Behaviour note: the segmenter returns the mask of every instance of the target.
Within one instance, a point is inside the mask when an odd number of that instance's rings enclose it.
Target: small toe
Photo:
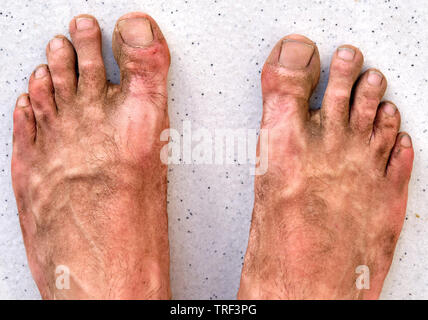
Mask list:
[[[105,92],[106,86],[106,75],[104,63],[102,55],[102,40],[100,27],[95,17],[88,15],[79,15],[70,22],[69,29],[73,44],[77,54],[79,75],[78,84],[78,91],[86,95],[98,97]]]
[[[50,75],[49,70],[46,65],[39,65],[33,73],[30,78],[29,83],[29,92],[32,108],[38,123],[40,124],[52,121],[52,120],[56,115],[56,106],[54,98],[53,83]]]
[[[400,127],[400,114],[397,108],[393,103],[388,101],[389,102],[384,102],[378,107],[370,142],[370,146],[374,152],[375,157],[374,161],[378,166],[381,171],[386,172],[386,168],[392,149],[394,146]]]
[[[292,127],[305,127],[305,121],[309,119],[309,100],[318,83],[320,74],[320,61],[318,49],[314,42],[302,35],[293,34],[285,37],[278,42],[273,49],[264,66],[262,74],[262,87],[264,111],[263,114],[263,126],[270,126],[279,121],[293,122]]]
[[[27,151],[33,144],[35,140],[36,136],[36,122],[28,94],[22,94],[17,100],[13,115],[13,151],[14,155],[19,155]]]
[[[370,69],[362,74],[355,88],[350,114],[350,125],[354,132],[364,135],[366,139],[370,139],[371,134],[373,127],[374,120],[376,116],[379,104],[386,90],[387,84],[386,77],[378,70],[374,69]]]
[[[329,78],[321,109],[322,124],[327,130],[342,131],[348,126],[349,120],[349,110],[350,100],[354,84],[358,77],[362,67],[364,59],[360,50],[354,46],[348,45],[343,45],[336,50],[331,61]]]
[[[49,43],[46,50],[49,68],[55,93],[55,100],[58,102],[65,101],[67,102],[72,100],[75,96],[77,88],[76,63],[76,59],[74,49],[70,41],[63,36],[59,35],[52,39]],[[58,105],[59,112],[61,105]]]
[[[398,134],[395,143],[394,147],[391,154],[387,168],[387,177],[392,180],[392,182],[399,186],[401,188],[406,188],[410,179],[413,165],[414,154],[414,150],[412,145],[412,141],[410,137],[407,133],[401,132],[403,133]]]
[[[113,35],[113,50],[115,58],[119,66],[121,74],[121,89],[125,94],[138,95],[148,95],[154,98],[160,97],[164,101],[166,98],[166,84],[168,72],[170,64],[170,55],[167,43],[159,27],[153,18],[146,14],[135,12],[122,16],[117,23]],[[166,101],[162,104],[166,105]]]

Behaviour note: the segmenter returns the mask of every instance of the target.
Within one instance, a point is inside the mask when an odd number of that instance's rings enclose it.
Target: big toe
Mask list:
[[[170,53],[166,41],[157,24],[149,15],[142,13],[129,13],[119,19],[115,28],[113,36],[113,51],[121,72],[121,87],[123,92],[136,95],[142,94],[147,95],[166,96],[166,84],[170,61]]]
[[[272,51],[265,64],[262,74],[262,86],[264,105],[263,124],[269,126],[275,124],[293,121],[293,127],[302,127],[305,120],[309,119],[309,102],[311,94],[316,87],[318,83],[320,72],[320,60],[318,50],[314,42],[307,38],[301,35],[289,35],[279,41]]]

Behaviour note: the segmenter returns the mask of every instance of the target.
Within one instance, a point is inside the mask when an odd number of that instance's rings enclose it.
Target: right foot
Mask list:
[[[14,138],[12,168],[12,179],[30,268],[43,298],[98,298],[165,299],[170,297],[169,272],[169,255],[166,204],[166,166],[160,162],[160,152],[163,145],[159,140],[160,133],[169,126],[166,83],[170,60],[168,46],[158,26],[150,16],[139,13],[130,13],[119,19],[113,35],[113,51],[121,71],[121,85],[113,85],[107,81],[101,51],[101,31],[94,17],[83,15],[74,18],[70,24],[71,43],[64,35],[53,38],[47,47],[48,66],[41,64],[30,77],[29,94],[20,95],[14,113]],[[64,289],[65,282],[57,286],[56,282],[58,266],[66,266],[70,273],[70,289]]]
[[[262,128],[268,129],[269,139],[268,173],[255,178],[255,201],[250,235],[238,297],[242,299],[344,299],[355,298],[373,299],[378,298],[385,278],[391,264],[395,247],[405,216],[408,186],[413,162],[413,150],[410,138],[406,133],[399,133],[400,115],[393,102],[380,102],[386,88],[386,79],[379,71],[371,69],[359,76],[364,61],[361,52],[353,46],[343,46],[337,50],[332,59],[329,82],[321,110],[309,111],[309,99],[318,82],[320,71],[320,61],[318,51],[314,43],[303,36],[291,35],[279,42],[273,50],[264,67],[262,81],[264,106]],[[356,285],[357,272],[359,266],[367,266],[370,273],[370,289],[359,289]]]

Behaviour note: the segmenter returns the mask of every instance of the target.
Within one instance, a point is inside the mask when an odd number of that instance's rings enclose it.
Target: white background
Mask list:
[[[354,0],[310,1],[187,0],[164,1],[130,0],[122,1],[80,0],[2,1],[0,5],[0,127],[0,298],[37,299],[39,295],[27,266],[10,179],[12,112],[16,97],[27,90],[28,78],[36,65],[47,62],[44,53],[47,42],[57,33],[67,34],[68,21],[76,14],[87,13],[95,15],[103,28],[104,52],[110,79],[117,81],[118,71],[111,54],[111,35],[116,19],[130,11],[145,11],[156,19],[168,41],[172,55],[169,89],[171,125],[179,131],[183,120],[191,121],[193,128],[205,127],[212,131],[216,128],[258,128],[261,113],[260,70],[273,45],[283,36],[290,33],[301,33],[316,41],[321,55],[322,65],[321,83],[313,101],[315,106],[319,105],[326,83],[330,57],[338,45],[348,43],[358,46],[365,55],[365,67],[378,67],[388,77],[389,86],[386,97],[398,105],[402,115],[402,127],[412,135],[416,151],[415,166],[411,183],[407,217],[391,271],[386,281],[382,296],[386,299],[401,299],[428,298],[428,207],[427,203],[428,187],[428,131],[427,29],[428,5],[424,0],[358,1]],[[238,287],[242,260],[246,247],[253,197],[253,181],[246,166],[175,165],[169,168],[169,207],[173,297],[181,299],[234,299]]]

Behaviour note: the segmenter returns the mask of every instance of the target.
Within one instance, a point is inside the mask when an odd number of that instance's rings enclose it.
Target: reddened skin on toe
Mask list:
[[[170,64],[170,55],[167,43],[159,27],[153,18],[144,13],[134,12],[125,15],[120,18],[117,23],[113,33],[113,52],[121,72],[121,82],[122,92],[136,94],[157,94],[166,95],[166,84],[168,72]]]
[[[40,124],[42,123],[51,122],[55,117],[57,113],[55,100],[54,97],[54,92],[53,85],[49,69],[47,65],[39,65],[32,74],[29,81],[29,93],[33,110],[38,123]]]

